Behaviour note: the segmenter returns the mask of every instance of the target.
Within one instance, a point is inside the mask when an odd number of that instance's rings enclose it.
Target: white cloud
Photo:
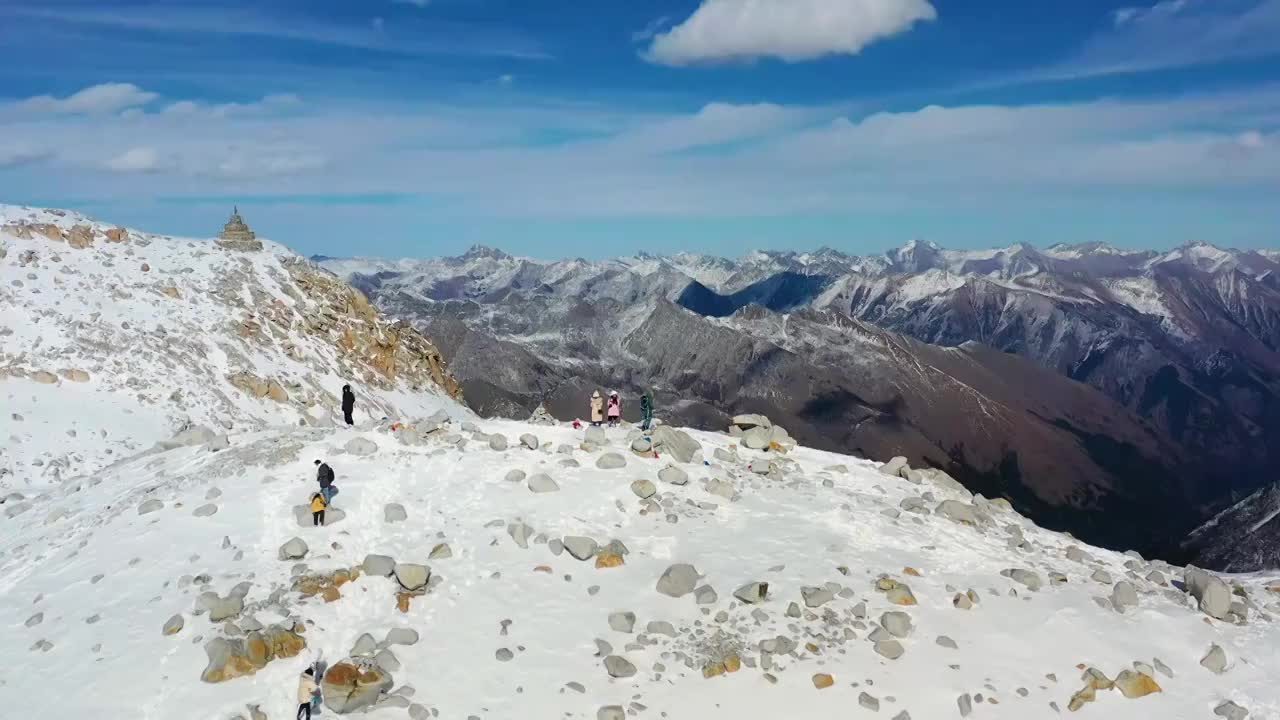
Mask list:
[[[651,21],[642,29],[633,33],[632,38],[632,42],[644,42],[651,39],[670,23],[670,16],[664,15]]]
[[[515,77],[510,74],[504,74],[499,76],[497,80],[498,84],[503,86],[508,87],[513,85],[515,81]]]
[[[144,105],[159,97],[156,93],[146,91],[131,83],[105,83],[83,89],[65,98],[58,98],[48,95],[29,98],[18,103],[17,107],[21,110],[29,112],[76,114],[96,114],[111,113]]]
[[[281,112],[303,105],[301,98],[294,94],[270,94],[258,101],[247,103],[222,103],[210,104],[187,100],[176,101],[163,108],[159,114],[167,116],[191,116],[199,114],[214,117],[228,117],[238,115],[254,115]]]
[[[159,151],[152,147],[134,147],[108,160],[106,167],[113,171],[123,173],[148,173],[157,172],[167,167],[162,161]]]
[[[791,63],[832,54],[856,54],[873,42],[908,30],[917,22],[936,19],[936,11],[928,0],[704,0],[693,14],[682,23],[656,36],[644,56],[651,62],[669,65],[682,65],[775,57]]]

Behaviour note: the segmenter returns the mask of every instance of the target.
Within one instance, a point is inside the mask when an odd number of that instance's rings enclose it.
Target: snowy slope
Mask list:
[[[412,687],[405,700],[384,699],[376,718],[596,718],[599,707],[621,705],[639,718],[761,718],[878,716],[927,720],[959,717],[958,698],[968,694],[976,718],[1052,718],[1065,713],[1086,666],[1113,678],[1139,661],[1172,671],[1151,671],[1162,692],[1131,700],[1110,689],[1080,711],[1082,718],[1199,720],[1230,699],[1260,718],[1280,718],[1278,596],[1263,588],[1273,577],[1237,577],[1239,600],[1254,607],[1239,624],[1207,619],[1180,590],[1156,583],[1180,579],[1183,571],[1078,544],[978,498],[979,526],[965,526],[932,511],[944,500],[966,501],[967,493],[879,473],[871,462],[800,448],[781,458],[747,450],[726,434],[692,433],[710,464],[686,463],[687,486],[662,482],[658,474],[671,459],[642,459],[629,451],[630,429],[608,430],[606,447],[581,449],[582,431],[501,421],[454,424],[407,445],[384,425],[351,429],[277,428],[232,435],[230,449],[182,448],[125,462],[89,479],[54,487],[0,524],[0,620],[13,673],[0,675],[0,706],[46,720],[85,718],[249,717],[245,705],[257,705],[272,720],[292,717],[297,674],[314,658],[340,662],[363,632],[380,641],[392,628],[413,628],[422,640],[393,648],[392,688]],[[307,648],[295,657],[275,660],[253,675],[215,684],[201,682],[206,642],[253,623],[303,625]],[[365,575],[341,587],[332,602],[298,597],[292,577],[360,565],[370,552],[431,566],[437,585],[399,612],[394,580]],[[298,527],[291,510],[314,487],[312,459],[324,457],[336,468],[344,520],[325,528]],[[621,541],[629,551],[622,566],[602,569],[552,550],[547,542],[567,535]],[[672,563],[693,563],[719,597],[709,605],[657,593],[657,580]],[[226,624],[193,612],[202,590],[225,595],[244,581],[249,609]],[[896,661],[880,655],[868,638],[887,611],[907,612],[912,625]],[[1138,606],[1120,614],[1103,601],[1114,591],[1098,570],[1136,586]],[[918,605],[895,606],[874,586],[882,573],[908,585]],[[612,679],[597,652],[600,639],[637,668],[633,677]],[[507,477],[514,471],[550,474],[560,490],[540,494]],[[704,662],[736,650],[742,670],[704,680]],[[751,581],[769,582],[766,602],[749,607],[733,599],[734,590]],[[301,565],[277,559],[277,548],[296,535],[311,548]],[[837,595],[819,608],[803,609],[802,587],[830,587]],[[1229,667],[1219,675],[1198,664],[1213,643],[1224,648]],[[1035,590],[1000,573],[1013,568],[1033,571],[1044,586]],[[611,629],[610,613],[634,612],[635,632]],[[654,482],[658,494],[647,504],[632,489],[637,478]],[[956,608],[952,596],[972,589],[980,601],[970,610]],[[508,532],[513,522],[531,527],[526,550]],[[607,451],[624,456],[625,468],[597,469]],[[403,504],[407,521],[386,522],[387,503]],[[170,637],[160,629],[176,613],[185,626]],[[427,560],[437,543],[448,543],[452,557]],[[671,623],[674,637],[647,628],[654,621]],[[831,675],[832,687],[815,689],[818,673]],[[536,432],[535,451],[516,439]],[[774,462],[769,476],[747,469]],[[144,501],[163,506],[140,516]]]
[[[440,406],[446,392],[426,379],[434,350],[413,331],[404,333],[380,318],[359,293],[280,245],[265,241],[263,250],[246,252],[224,249],[211,241],[159,236],[99,223],[75,213],[0,205],[0,396],[5,404],[0,420],[0,489],[32,487],[94,470],[146,448],[192,422],[225,431],[264,424],[331,423],[343,383],[353,383],[360,394],[359,413],[380,417],[391,412],[427,414]]]

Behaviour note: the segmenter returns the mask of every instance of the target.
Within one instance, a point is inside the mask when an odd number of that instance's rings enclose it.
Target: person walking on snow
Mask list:
[[[591,420],[592,425],[599,426],[604,420],[604,404],[600,394],[599,390],[595,390],[592,395],[590,400]]]
[[[313,517],[313,526],[323,527],[325,520],[325,513],[328,503],[322,493],[316,492],[311,496],[310,507]]]
[[[345,422],[349,427],[354,424],[352,415],[354,408],[355,398],[353,393],[349,384],[343,386],[342,399],[341,404]]]
[[[620,398],[617,391],[611,391],[608,403],[607,413],[610,427],[616,427],[620,419],[621,413],[621,409]]]
[[[296,720],[310,720],[312,716],[312,707],[313,697],[320,691],[314,677],[315,673],[313,667],[309,667],[300,675],[297,693],[297,699],[299,703]]]
[[[650,428],[653,417],[653,403],[650,392],[646,391],[642,396],[641,401],[641,410],[643,419],[641,429],[647,432]]]
[[[338,490],[334,484],[335,476],[334,472],[327,464],[315,459],[314,463],[318,466],[317,479],[321,493],[327,506],[332,500],[333,496],[337,494]]]

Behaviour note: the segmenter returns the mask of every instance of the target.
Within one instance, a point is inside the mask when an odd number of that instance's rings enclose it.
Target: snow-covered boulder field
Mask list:
[[[1007,718],[1195,719],[1280,717],[1280,585],[1273,576],[1215,577],[1084,545],[1033,525],[1001,503],[972,497],[937,473],[918,473],[809,449],[750,450],[728,435],[668,430],[668,444],[694,453],[687,463],[669,456],[628,428],[591,432],[510,422],[474,420],[455,406],[452,416],[349,428],[283,426],[229,434],[225,449],[186,444],[126,460],[99,472],[4,500],[0,514],[0,623],[8,672],[0,673],[0,707],[16,716],[56,720],[82,718],[293,719],[298,673],[321,660],[327,713],[374,712],[374,717],[422,719],[621,718]],[[313,460],[325,459],[337,473],[339,522],[316,528],[294,511],[315,491]]]

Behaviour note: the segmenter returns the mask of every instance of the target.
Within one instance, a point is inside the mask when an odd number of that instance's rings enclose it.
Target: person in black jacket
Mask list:
[[[313,461],[318,468],[317,473],[317,481],[319,485],[321,494],[327,504],[332,501],[332,497],[336,492],[336,487],[333,485],[335,478],[334,472],[328,464],[318,460]]]
[[[346,424],[350,426],[354,424],[352,415],[354,407],[355,399],[354,395],[351,389],[350,385],[344,385],[341,404]]]

